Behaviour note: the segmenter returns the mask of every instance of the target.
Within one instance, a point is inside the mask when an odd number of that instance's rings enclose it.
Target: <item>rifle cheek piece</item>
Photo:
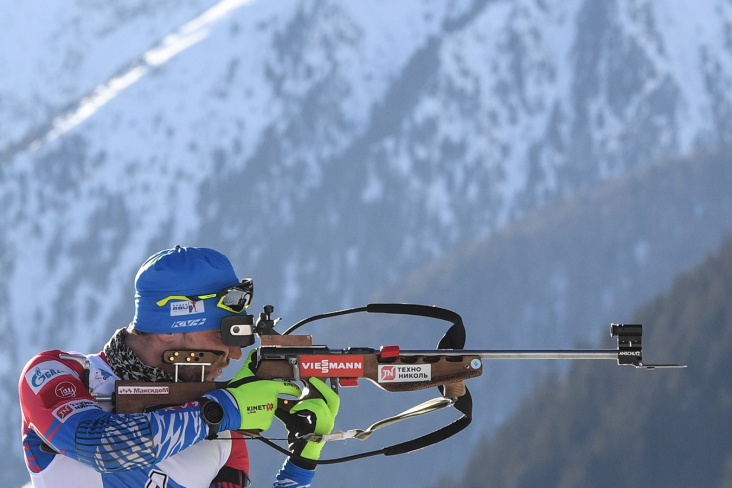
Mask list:
[[[253,315],[234,315],[222,318],[220,327],[222,340],[225,345],[233,347],[246,347],[255,343],[254,323],[254,319]]]

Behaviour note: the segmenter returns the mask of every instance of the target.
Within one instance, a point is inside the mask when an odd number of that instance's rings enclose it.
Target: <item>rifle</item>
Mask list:
[[[255,376],[261,379],[281,379],[301,381],[314,377],[330,380],[331,388],[357,386],[359,378],[363,378],[390,392],[412,391],[438,386],[442,395],[398,414],[379,421],[366,428],[335,432],[324,436],[309,435],[309,439],[319,442],[355,438],[363,441],[376,430],[403,420],[449,407],[455,407],[462,415],[457,420],[433,432],[399,444],[351,456],[317,461],[320,465],[341,462],[379,454],[392,455],[410,452],[436,443],[454,435],[469,425],[472,419],[472,399],[464,381],[482,375],[482,361],[504,359],[565,359],[614,360],[620,365],[629,365],[646,370],[686,367],[678,364],[647,364],[642,361],[642,324],[611,324],[610,335],[617,338],[617,349],[555,350],[478,350],[464,349],[466,335],[462,318],[456,312],[439,307],[414,304],[379,303],[312,316],[295,324],[281,334],[274,330],[279,319],[273,319],[274,306],[266,305],[255,323],[253,314],[227,317],[221,323],[222,338],[225,344],[244,347],[254,344],[256,336],[261,340],[254,363]],[[323,345],[313,345],[311,335],[291,334],[305,324],[321,319],[360,312],[420,316],[446,321],[452,323],[435,350],[403,350],[396,346],[382,346],[379,350],[365,347],[351,347],[335,350]],[[226,382],[203,382],[204,368],[216,362],[224,353],[217,351],[171,351],[164,352],[163,361],[175,366],[175,383],[155,383],[121,380],[116,382],[112,401],[116,413],[142,412],[193,401],[213,389],[226,387]],[[177,383],[178,372],[180,367],[201,367],[202,381],[194,383]],[[295,401],[280,399],[277,409],[278,417],[285,416]],[[249,436],[263,441],[281,452],[292,455],[289,451],[254,432],[246,432]]]

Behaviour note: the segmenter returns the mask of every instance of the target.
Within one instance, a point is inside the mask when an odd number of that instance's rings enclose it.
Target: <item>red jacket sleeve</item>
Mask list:
[[[213,480],[210,488],[241,488],[249,486],[248,471],[249,473],[249,459],[247,447],[242,434],[235,431],[231,431],[232,443],[231,453],[226,463],[219,472],[215,479]]]
[[[85,384],[84,377],[85,372],[83,366],[76,361],[61,359],[62,351],[54,350],[40,353],[28,362],[21,375],[19,382],[19,397],[23,419],[51,446],[55,437],[68,419],[85,411],[101,411]]]
[[[24,431],[32,430],[47,444],[58,452],[85,464],[100,472],[111,472],[145,468],[174,455],[189,446],[204,440],[206,436],[206,428],[200,417],[199,403],[193,402],[148,413],[115,414],[104,411],[94,400],[84,381],[85,370],[76,360],[62,358],[62,352],[55,350],[39,354],[28,363],[22,373],[19,382],[19,394],[23,419]]]

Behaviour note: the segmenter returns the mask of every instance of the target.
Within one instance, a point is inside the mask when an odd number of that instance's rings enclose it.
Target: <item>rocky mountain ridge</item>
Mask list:
[[[726,2],[602,2],[584,1],[386,2],[365,6],[358,2],[137,2],[120,6],[69,0],[51,4],[41,13],[20,4],[3,16],[1,65],[8,67],[0,84],[0,200],[3,205],[0,262],[7,275],[0,288],[0,327],[8,349],[0,375],[5,394],[0,404],[17,414],[14,391],[21,364],[40,347],[97,350],[115,328],[126,325],[132,313],[132,278],[139,263],[159,248],[180,244],[213,246],[230,256],[240,274],[256,278],[258,306],[271,302],[288,319],[360,303],[400,282],[405,275],[506,228],[548,204],[554,204],[644,168],[662,167],[677,157],[714,152],[730,142],[731,12]],[[11,421],[2,426],[7,452],[17,452],[17,427]],[[644,258],[652,247],[635,241],[630,259]],[[553,277],[558,294],[571,288],[560,269]],[[7,468],[8,482],[22,478],[22,470]],[[525,310],[526,317],[547,315],[545,308]],[[561,301],[544,305],[562,317]],[[709,226],[721,233],[726,225],[722,219]],[[458,294],[464,285],[459,276],[451,288]],[[623,301],[607,294],[606,308]],[[527,277],[532,271],[522,266],[513,272]]]

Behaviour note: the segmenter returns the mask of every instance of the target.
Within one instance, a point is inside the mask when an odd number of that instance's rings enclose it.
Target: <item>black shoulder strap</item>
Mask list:
[[[461,316],[453,311],[439,307],[416,304],[384,303],[377,303],[361,307],[348,309],[316,315],[300,321],[286,330],[283,334],[287,334],[308,323],[320,319],[361,312],[408,315],[428,317],[451,322],[451,326],[439,342],[437,349],[463,349],[466,338],[465,328]],[[382,454],[388,456],[412,452],[442,441],[456,434],[466,428],[472,422],[472,397],[466,387],[464,396],[459,397],[453,405],[462,415],[455,421],[435,431],[408,441],[379,449],[344,457],[315,461],[316,464],[334,464]],[[297,460],[298,456],[294,455],[286,449],[263,437],[255,437],[272,447]]]

